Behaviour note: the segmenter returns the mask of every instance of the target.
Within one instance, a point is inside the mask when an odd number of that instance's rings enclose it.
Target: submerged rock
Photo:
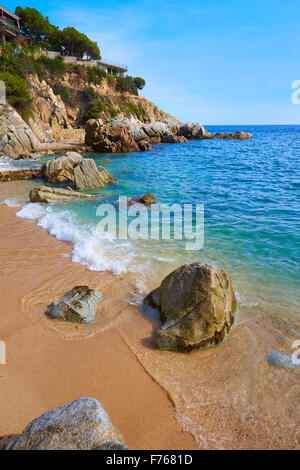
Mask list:
[[[93,398],[80,398],[76,400],[53,409],[45,413],[27,425],[27,426],[19,437],[7,445],[6,450],[89,450],[119,448],[123,445],[123,438],[119,431],[115,428],[106,412],[100,402]],[[120,447],[112,447],[113,443],[117,446],[119,443]]]
[[[44,180],[47,182],[56,184],[57,183],[66,183],[74,181],[74,167],[80,163],[84,159],[79,153],[75,152],[66,152],[64,155],[54,159],[48,161],[43,164],[41,169]]]
[[[286,369],[294,369],[299,366],[300,362],[299,361],[295,361],[294,356],[290,355],[276,351],[271,351],[267,356],[267,361],[274,366]]]
[[[102,294],[98,291],[94,289],[91,289],[87,286],[76,286],[70,291],[59,301],[52,304],[46,313],[50,317],[57,320],[74,322],[79,323],[92,323],[95,317],[97,308],[102,299]]]
[[[237,308],[237,304],[230,277],[225,271],[206,264],[194,263],[182,266],[172,272],[162,281],[161,285],[146,297],[145,302],[159,310],[163,324],[156,334],[155,344],[158,349],[178,350],[189,352],[195,349],[203,349],[217,345],[224,340],[232,328]]]
[[[74,182],[77,189],[98,189],[117,181],[109,173],[104,167],[97,167],[95,161],[91,159],[83,159],[78,165],[74,167]]]
[[[149,205],[156,204],[155,198],[153,194],[152,193],[148,193],[144,195],[143,196],[130,199],[128,202],[130,204],[141,203],[139,204]]]
[[[31,190],[29,196],[30,202],[48,203],[57,202],[61,202],[71,200],[71,199],[82,198],[88,199],[93,197],[93,195],[89,195],[85,194],[75,191],[71,188],[61,189],[63,188],[54,188],[45,186],[41,186]]]

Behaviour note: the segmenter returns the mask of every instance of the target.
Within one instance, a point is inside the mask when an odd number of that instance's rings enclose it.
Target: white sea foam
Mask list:
[[[6,156],[0,158],[0,171],[15,171],[19,169],[19,168],[16,164],[15,160],[12,159]]]
[[[5,156],[0,158],[0,171],[16,171],[21,169],[30,168],[32,167],[31,163],[34,162],[36,163],[36,160],[30,158],[25,160],[21,159],[17,160],[17,161],[7,156]]]
[[[8,206],[9,207],[18,207],[24,204],[24,201],[20,200],[16,198],[11,198],[13,199],[7,199],[3,201],[0,202],[0,204],[4,204]]]
[[[63,241],[71,242],[73,246],[72,257],[72,261],[86,265],[91,270],[100,271],[109,270],[116,274],[120,274],[127,271],[136,272],[142,268],[133,262],[134,252],[132,244],[128,241],[124,241],[124,243],[117,242],[108,234],[97,234],[95,225],[83,224],[77,219],[76,214],[66,210],[56,211],[53,205],[44,206],[38,203],[27,203],[17,214],[17,216],[35,221],[37,225],[47,230],[50,234]]]

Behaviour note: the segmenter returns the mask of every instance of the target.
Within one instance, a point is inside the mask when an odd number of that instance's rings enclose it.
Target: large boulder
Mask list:
[[[22,154],[26,154],[36,150],[39,146],[39,142],[30,128],[15,110],[7,103],[0,102],[0,155],[5,155],[16,160]]]
[[[95,161],[91,159],[83,159],[78,165],[74,167],[74,182],[77,189],[98,189],[117,181],[109,173],[104,167],[97,167]]]
[[[74,167],[80,163],[84,159],[79,153],[75,152],[66,152],[64,155],[54,159],[48,161],[43,164],[41,169],[43,177],[46,182],[57,184],[58,183],[66,183],[74,181]]]
[[[30,202],[48,203],[52,203],[63,202],[68,201],[72,199],[80,199],[85,198],[83,199],[93,198],[93,195],[84,194],[73,190],[72,188],[65,188],[67,189],[59,188],[54,188],[45,186],[41,186],[31,190],[29,196]]]
[[[211,138],[211,134],[199,123],[195,123],[189,122],[187,123],[182,125],[179,129],[177,133],[179,136],[183,136],[188,139],[206,139]]]
[[[194,263],[182,266],[170,273],[162,282],[160,286],[148,295],[145,301],[153,307],[159,310],[163,324],[156,334],[155,346],[160,349],[177,350],[188,352],[197,349],[202,349],[214,346],[223,341],[231,330],[233,324],[237,307],[236,299],[229,276],[225,271],[206,264]]]
[[[141,148],[126,127],[109,124],[104,124],[99,120],[92,119],[87,122],[86,129],[86,144],[92,146],[96,152],[110,153],[137,152],[147,150],[151,150],[152,146],[145,147],[144,144]]]
[[[117,448],[116,440],[121,446],[123,443],[123,438],[119,431],[115,428],[106,412],[100,402],[93,398],[80,398],[76,400],[53,409],[45,413],[27,425],[21,435],[15,440],[9,443],[6,448],[8,450],[93,450],[109,448]],[[115,442],[115,447],[112,447],[112,442]]]
[[[63,297],[60,301],[52,303],[46,313],[50,318],[63,321],[67,321],[79,323],[90,323],[94,320],[97,308],[102,299],[102,294],[98,291],[94,289],[91,289],[87,286],[76,286]]]

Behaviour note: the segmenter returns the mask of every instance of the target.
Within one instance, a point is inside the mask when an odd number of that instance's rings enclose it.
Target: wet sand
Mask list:
[[[51,237],[47,232],[28,221],[15,217],[16,209],[0,205],[0,258],[1,268],[0,291],[1,300],[0,313],[0,339],[5,340],[7,352],[7,364],[0,367],[0,436],[19,434],[30,421],[49,409],[80,397],[94,397],[102,403],[114,423],[123,434],[126,444],[135,449],[193,449],[197,447],[191,434],[182,431],[174,416],[174,411],[167,394],[145,370],[122,337],[118,328],[119,319],[131,314],[122,298],[128,288],[128,280],[105,273],[89,272],[83,266],[72,263],[68,257],[71,251],[70,246]],[[44,316],[45,306],[75,285],[87,283],[100,289],[106,299],[100,306],[97,313],[98,322],[93,331],[89,325],[71,325],[52,322]]]
[[[71,248],[68,244],[58,241],[32,222],[15,217],[16,209],[1,205],[0,257],[1,267],[0,293],[1,297],[0,318],[0,338],[7,342],[7,364],[0,369],[0,435],[18,434],[29,421],[49,409],[82,396],[92,396],[100,401],[124,436],[126,444],[136,449],[295,449],[300,447],[299,408],[299,369],[287,370],[277,368],[266,362],[266,355],[272,349],[291,353],[291,328],[271,309],[266,309],[264,304],[251,308],[242,308],[235,328],[229,339],[216,348],[191,354],[153,350],[153,333],[159,324],[157,319],[144,317],[136,306],[130,306],[127,300],[129,294],[134,288],[134,279],[127,275],[114,276],[107,272],[91,272],[81,265],[72,263],[70,259]],[[48,320],[44,313],[48,305],[59,298],[69,289],[81,283],[98,288],[104,296],[93,325],[76,325]],[[158,279],[148,279],[149,290],[157,285]]]

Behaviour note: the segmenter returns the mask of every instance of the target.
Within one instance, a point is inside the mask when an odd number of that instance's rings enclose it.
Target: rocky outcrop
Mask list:
[[[1,171],[0,174],[0,182],[18,180],[24,180],[37,178],[41,178],[41,170],[39,169],[21,169],[19,170],[13,170]]]
[[[178,130],[176,135],[183,136],[187,139],[199,139],[197,140],[211,138],[211,134],[199,123],[195,123],[189,122],[185,124],[183,124]]]
[[[18,158],[21,154],[27,154],[38,148],[39,143],[31,129],[14,109],[8,103],[0,103],[0,155],[4,155],[14,159]]]
[[[45,186],[41,186],[31,190],[29,196],[30,202],[49,203],[54,203],[68,201],[72,199],[83,199],[93,198],[93,195],[84,194],[73,190],[72,188],[65,188],[67,189],[59,188],[54,188]]]
[[[212,135],[199,123],[191,123],[193,122],[183,123],[175,120],[174,118],[166,119],[162,122],[157,121],[149,123],[144,123],[132,117],[133,118],[127,119],[117,118],[109,122],[110,125],[117,126],[122,126],[127,129],[138,144],[145,143],[180,143],[187,142],[187,140],[194,139],[200,140],[205,139],[247,139],[252,137],[252,135],[241,131],[234,133],[219,133]]]
[[[95,161],[91,159],[83,159],[79,164],[74,167],[74,184],[77,189],[99,189],[103,187],[111,184],[117,181],[109,173],[105,168],[101,166],[97,167]]]
[[[87,286],[76,286],[70,291],[59,301],[52,303],[46,313],[50,318],[63,321],[67,321],[79,323],[89,323],[93,322],[95,317],[97,308],[102,299],[102,294],[98,291],[94,289],[91,289]]]
[[[117,118],[109,122],[110,125],[116,127],[125,127],[129,132],[138,145],[150,143],[168,143],[187,142],[186,138],[182,136],[177,136],[176,134],[180,128],[179,122],[171,119],[161,122],[157,121],[149,123],[144,123],[133,117],[129,119],[125,119]]]
[[[217,139],[231,139],[231,140],[235,139],[239,140],[250,139],[253,137],[251,133],[247,133],[243,131],[238,131],[234,133],[217,133],[213,135],[212,134],[212,138]]]
[[[41,170],[43,177],[46,182],[55,184],[60,183],[66,183],[74,181],[74,167],[82,161],[83,157],[79,153],[75,152],[67,152],[62,156],[48,161],[43,164]]]
[[[123,437],[112,423],[108,415],[100,402],[93,398],[80,398],[76,400],[53,409],[45,413],[28,424],[20,436],[6,446],[6,450],[91,450],[111,448],[113,441],[117,446],[116,441],[121,447],[123,444]]]
[[[32,115],[29,119],[30,126],[38,138],[42,142],[53,142],[58,141],[61,137],[62,133],[68,129],[72,130],[72,123],[76,114],[72,113],[72,108],[70,105],[70,111],[67,110],[66,106],[59,95],[55,95],[51,86],[44,80],[39,80],[38,75],[30,75],[30,92],[32,99]]]
[[[159,310],[163,324],[156,334],[155,344],[158,349],[178,350],[188,352],[197,349],[202,349],[214,346],[222,342],[226,337],[233,326],[237,305],[235,296],[229,276],[225,271],[206,264],[195,263],[182,266],[169,274],[162,282],[160,286],[149,294],[145,300],[146,303]]]
[[[92,119],[87,122],[86,129],[86,144],[92,146],[96,152],[114,153],[131,152],[137,152],[147,150],[151,150],[152,146],[146,146],[145,143],[141,146],[136,142],[126,127],[108,124],[104,124],[101,120]]]

